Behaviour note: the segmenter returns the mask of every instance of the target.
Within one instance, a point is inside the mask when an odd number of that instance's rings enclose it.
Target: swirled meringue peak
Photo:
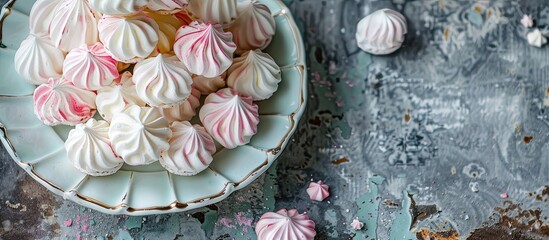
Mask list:
[[[91,45],[99,41],[97,25],[101,14],[91,9],[88,0],[60,0],[56,6],[49,30],[50,36],[55,46],[66,52],[83,45]]]
[[[233,54],[236,50],[236,46],[232,40],[232,34],[229,32],[224,32],[220,24],[200,23],[194,20],[190,25],[182,27],[177,31],[176,40],[174,46],[174,51],[177,56],[185,65],[190,72],[197,75],[201,75],[210,78],[218,76],[227,70],[233,62]]]
[[[190,0],[188,9],[191,14],[205,22],[218,23],[225,26],[229,26],[236,18],[238,14],[237,9],[237,0]]]
[[[82,172],[92,176],[103,176],[113,174],[123,166],[123,160],[115,155],[112,149],[109,137],[108,138],[109,123],[102,120],[98,121],[92,118],[84,124],[82,123],[76,125],[76,127],[70,131],[67,139],[64,144],[69,159],[75,167]]]
[[[318,201],[322,201],[330,195],[329,190],[329,186],[320,181],[317,182],[311,182],[308,187],[306,191],[309,196],[311,200]]]
[[[287,209],[282,209],[276,212],[268,212],[262,215],[255,227],[255,230],[257,234],[258,240],[313,240],[316,234],[315,228],[315,224],[305,213],[299,214],[296,209],[286,210]]]
[[[172,134],[167,121],[163,118],[158,110],[154,108],[144,107],[143,108],[135,105],[130,105],[124,112],[115,114],[112,119],[109,131],[109,136],[111,140],[113,149],[117,155],[122,157],[127,164],[132,165],[145,165],[159,160],[161,152],[168,150],[169,146],[168,140]]]
[[[65,54],[54,46],[47,35],[39,36],[32,34],[22,41],[20,46],[14,56],[14,61],[15,69],[20,76],[29,83],[37,85],[47,82],[49,78],[58,78],[62,76],[63,62],[65,58]]]
[[[237,46],[237,54],[247,50],[259,49],[263,49],[269,45],[275,33],[276,27],[275,20],[267,6],[254,0],[249,0],[238,3],[238,10],[239,16],[228,30],[233,33],[233,40]]]
[[[111,83],[111,85],[100,88],[97,92],[97,96],[96,101],[97,109],[102,118],[108,121],[111,121],[113,115],[120,112],[124,111],[127,106],[131,105],[135,105],[143,107],[147,104],[139,98],[135,89],[135,85],[132,80],[132,75],[130,72],[126,71]]]
[[[400,48],[404,40],[404,36],[407,32],[406,18],[400,13],[390,9],[382,9],[377,11],[376,11],[362,19],[357,25],[356,40],[359,47],[363,50],[372,54],[381,55],[388,54],[393,52]]]
[[[34,111],[36,115],[44,124],[52,126],[61,124],[74,126],[79,123],[86,121],[94,115],[96,106],[95,103],[96,94],[91,91],[80,89],[64,78],[50,78],[48,82],[39,86],[35,89],[33,97]]]
[[[218,76],[212,78],[208,78],[203,76],[197,75],[193,75],[193,87],[199,90],[202,95],[207,95],[211,93],[213,93],[222,88],[226,87],[226,72],[224,72],[224,73]]]
[[[134,14],[143,10],[148,3],[148,0],[89,0],[91,7],[95,10],[101,13],[111,15],[129,15]]]
[[[224,88],[208,96],[199,113],[199,117],[203,125],[216,141],[226,148],[231,149],[241,145],[247,144],[256,132],[259,121],[258,106],[253,103],[252,97],[243,96],[235,90],[228,88]]]
[[[147,4],[147,8],[153,11],[156,11],[165,14],[170,14],[181,11],[188,3],[188,1],[186,0],[149,0],[149,3]]]
[[[168,150],[162,153],[160,161],[161,165],[170,172],[178,175],[189,176],[195,175],[207,168],[213,159],[212,155],[216,152],[215,144],[212,138],[201,125],[192,125],[187,121],[181,122],[174,122],[170,125],[173,135],[169,142],[170,146]]]
[[[60,0],[37,0],[32,7],[31,11],[29,15],[29,28],[31,34],[44,35],[49,35],[49,30],[52,20],[55,9]]]
[[[135,65],[133,80],[136,84],[136,89],[138,96],[148,104],[155,107],[171,107],[184,101],[190,96],[191,92],[192,77],[186,70],[184,66],[176,56],[167,54],[160,54],[155,57],[147,59]]]
[[[126,17],[124,17],[105,15],[99,20],[99,37],[106,49],[110,52],[112,57],[117,60],[128,63],[134,63],[143,59],[150,55],[156,48],[159,39],[158,35],[159,27],[157,23],[150,17],[142,13]]]
[[[152,12],[147,12],[146,14],[154,19],[159,26],[159,30],[158,34],[159,38],[156,51],[159,53],[169,53],[173,50],[173,46],[177,30],[183,25],[183,22],[176,17],[172,15],[160,14]]]
[[[281,73],[280,69],[272,57],[266,53],[261,52],[258,48],[257,50],[250,50],[244,53],[242,56],[235,59],[233,65],[228,70],[228,75],[227,82],[228,86],[233,88],[243,94],[249,96],[253,97],[254,100],[262,100],[270,98],[278,88],[278,84],[281,80]]]
[[[200,104],[200,99],[201,93],[196,89],[192,87],[191,95],[185,101],[180,104],[167,108],[163,108],[159,109],[164,117],[170,122],[179,121],[186,121],[192,119],[196,114],[196,109]]]
[[[119,75],[117,68],[117,61],[111,57],[101,43],[96,43],[90,46],[84,45],[78,48],[71,50],[67,55],[63,65],[63,69],[64,77],[78,87],[90,90],[97,90],[112,83]]]

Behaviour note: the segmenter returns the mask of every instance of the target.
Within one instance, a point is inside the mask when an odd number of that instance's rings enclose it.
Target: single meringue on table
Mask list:
[[[29,28],[31,34],[42,35],[49,35],[49,31],[50,25],[52,21],[55,8],[60,1],[61,0],[37,0],[33,6],[32,5],[31,11],[29,15]]]
[[[200,98],[201,94],[196,88],[192,88],[191,94],[183,103],[167,108],[160,108],[161,113],[170,123],[176,121],[184,121],[191,120],[196,114],[196,109],[200,104]]]
[[[276,212],[268,212],[262,215],[255,227],[255,232],[256,230],[258,240],[313,240],[316,234],[315,227],[315,223],[304,213],[300,215],[296,209],[287,210],[283,209]]]
[[[382,9],[372,13],[361,20],[357,25],[356,40],[359,47],[365,51],[377,55],[385,55],[393,52],[400,48],[404,40],[404,36],[407,32],[406,18],[400,13],[390,9]]]
[[[164,14],[170,14],[178,12],[182,10],[188,4],[188,0],[149,0],[149,2],[146,7],[150,10],[158,12]]]
[[[95,103],[96,94],[94,92],[78,88],[74,84],[63,78],[51,78],[48,82],[39,86],[35,89],[33,97],[34,111],[37,117],[45,124],[51,126],[62,124],[74,126],[79,123],[86,121],[94,115],[96,106]]]
[[[139,12],[145,8],[149,1],[147,0],[89,0],[91,7],[95,10],[103,14],[114,15],[130,15]]]
[[[16,72],[26,81],[32,84],[38,85],[39,84],[46,83],[51,78],[59,78],[62,74],[63,64],[65,57],[65,53],[54,46],[48,36],[43,34],[39,35],[30,34],[26,39],[22,41],[20,46],[14,56],[14,63]]]
[[[171,147],[161,155],[160,164],[171,173],[179,175],[188,176],[196,175],[207,168],[213,159],[212,155],[216,152],[215,144],[212,138],[201,125],[192,125],[187,121],[182,122],[174,122],[170,125],[173,135],[169,142]]]
[[[351,227],[355,230],[359,230],[363,228],[364,228],[364,223],[362,222],[357,218],[353,219],[353,220],[351,224]]]
[[[527,35],[527,40],[530,45],[533,46],[540,48],[541,47],[547,43],[547,39],[546,38],[540,30],[536,28],[536,29],[531,32],[530,31]]]
[[[110,122],[114,114],[124,111],[127,106],[131,105],[135,105],[145,107],[146,103],[139,98],[135,89],[135,85],[132,80],[132,74],[127,71],[122,74],[109,85],[101,88],[97,91],[97,95],[96,100],[97,109],[102,118]]]
[[[238,47],[237,52],[239,54],[244,51],[256,49],[263,49],[269,45],[276,30],[276,24],[275,20],[267,6],[254,0],[248,0],[238,3],[238,17],[228,30],[233,33],[233,40]]]
[[[311,200],[318,201],[322,201],[328,197],[330,195],[329,190],[329,186],[320,181],[316,182],[311,182],[308,187],[306,191],[309,196]]]
[[[144,60],[135,65],[133,79],[136,85],[136,89],[138,96],[151,106],[158,107],[171,107],[184,101],[190,96],[191,92],[192,77],[186,70],[183,64],[176,56],[168,54],[160,54],[154,57]]]
[[[92,45],[84,45],[78,48],[71,50],[67,55],[63,65],[63,72],[66,79],[74,83],[74,85],[80,88],[91,90],[97,90],[104,86],[111,84],[114,79],[118,78],[119,74],[117,68],[117,61],[112,58],[101,43],[96,43]]]
[[[163,118],[158,110],[154,108],[144,107],[143,108],[135,105],[131,105],[124,111],[113,116],[109,130],[109,137],[111,140],[113,149],[118,156],[122,157],[125,162],[130,165],[144,165],[152,163],[159,160],[161,152],[168,150],[169,146],[168,140],[172,135],[168,122]]]
[[[99,41],[97,24],[101,16],[102,15],[91,8],[87,0],[60,0],[55,9],[49,29],[50,36],[55,46],[66,52],[83,45],[91,45]]]
[[[226,88],[226,72],[224,72],[224,73],[218,76],[212,78],[208,78],[203,76],[197,75],[193,75],[193,87],[199,90],[202,95],[207,95],[211,93],[213,93],[222,88]]]
[[[226,148],[231,149],[248,143],[253,135],[257,132],[257,126],[259,122],[258,106],[253,103],[252,97],[244,96],[230,88],[225,88],[209,95],[206,99],[199,113],[199,117],[203,125],[216,141]]]
[[[108,138],[109,123],[102,120],[98,121],[92,118],[84,124],[83,123],[76,125],[76,127],[70,131],[67,139],[64,144],[69,159],[76,168],[82,172],[92,176],[103,176],[113,174],[122,167],[124,161],[115,155],[112,149],[109,137]]]
[[[184,64],[189,71],[194,74],[210,78],[218,76],[227,70],[233,62],[233,54],[236,50],[236,46],[232,40],[232,34],[229,32],[224,32],[220,24],[201,23],[194,20],[190,25],[182,27],[177,31],[174,47],[174,51],[177,56]]]
[[[250,50],[244,53],[241,57],[235,58],[232,66],[227,71],[228,75],[227,82],[228,86],[233,88],[243,94],[249,96],[253,97],[254,100],[262,100],[270,98],[278,88],[278,85],[281,80],[281,72],[279,67],[271,56],[266,53],[261,52],[258,48],[257,50]]]
[[[128,63],[135,63],[149,56],[156,48],[159,38],[158,39],[159,26],[152,18],[142,13],[126,17],[104,15],[99,21],[98,27],[99,31],[99,38],[114,59]]]
[[[225,26],[229,26],[236,18],[238,14],[237,9],[237,0],[190,0],[188,10],[193,16],[200,19],[205,22],[218,23]]]

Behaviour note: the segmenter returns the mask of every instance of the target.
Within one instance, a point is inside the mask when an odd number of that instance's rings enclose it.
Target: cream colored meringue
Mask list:
[[[37,85],[47,82],[49,78],[57,78],[61,77],[65,55],[62,51],[55,47],[47,35],[39,36],[31,34],[26,39],[22,41],[20,46],[14,56],[14,61],[15,69],[20,76],[29,83]]]
[[[364,227],[364,223],[358,220],[360,219],[356,218],[352,220],[351,227],[355,230],[359,230],[363,228]]]
[[[64,145],[67,152],[68,158],[76,168],[82,172],[92,176],[103,176],[113,174],[122,167],[124,161],[115,155],[112,149],[108,135],[109,125],[107,122],[102,120],[98,121],[92,118],[84,124],[83,123],[76,125],[76,127],[70,131]]]
[[[311,200],[318,201],[322,201],[328,197],[330,195],[329,190],[329,186],[320,181],[316,182],[311,182],[308,187],[306,191],[309,196]]]
[[[228,86],[233,88],[243,94],[249,96],[253,97],[254,100],[262,100],[270,98],[278,88],[278,85],[281,80],[281,73],[280,69],[272,57],[266,53],[261,52],[261,49],[246,51],[242,56],[235,59],[233,64],[227,71],[228,75],[227,82]]]
[[[189,0],[189,6],[188,11],[195,17],[200,19],[205,22],[218,23],[227,26],[235,20],[238,14],[237,9],[237,0]]]
[[[94,92],[85,90],[78,88],[64,78],[50,78],[48,82],[39,86],[35,89],[33,97],[34,111],[36,115],[44,124],[52,126],[61,124],[74,126],[75,125],[86,121],[94,115],[96,106],[95,101],[96,94]]]
[[[174,16],[180,20],[183,24],[184,25],[189,25],[194,20],[189,14],[186,10],[184,10],[179,12],[178,12],[173,15]]]
[[[536,28],[534,31],[528,33],[527,36],[527,40],[530,45],[533,46],[540,48],[541,47],[547,43],[547,41],[546,37],[542,34],[540,30]]]
[[[372,54],[381,55],[388,54],[393,52],[400,48],[404,40],[404,36],[407,32],[406,18],[400,13],[390,9],[382,9],[377,11],[376,11],[362,19],[357,25],[356,40],[359,47],[363,50]]]
[[[255,232],[256,230],[258,240],[313,240],[316,234],[315,227],[315,223],[304,213],[300,215],[296,209],[287,210],[282,209],[276,212],[268,212],[262,215],[255,227]]]
[[[199,113],[199,117],[203,125],[216,141],[226,148],[231,149],[241,145],[247,144],[256,132],[259,121],[258,106],[252,102],[254,100],[250,97],[240,95],[237,91],[230,88],[224,88],[208,96]]]
[[[49,30],[52,20],[55,9],[60,0],[37,0],[32,7],[29,16],[29,28],[31,34],[40,35],[49,35]]]
[[[145,8],[149,1],[147,0],[89,0],[91,7],[95,10],[101,13],[109,15],[130,15],[139,12]]]
[[[200,104],[200,99],[201,93],[196,89],[192,87],[191,95],[182,103],[172,107],[159,109],[161,113],[170,123],[176,121],[184,121],[191,120],[196,114],[196,109]]]
[[[119,74],[117,68],[117,61],[112,58],[101,43],[97,43],[89,46],[85,45],[78,48],[72,49],[67,55],[63,65],[63,73],[65,78],[73,83],[77,87],[89,90],[97,90],[104,86],[111,84],[114,79],[118,78]]]
[[[187,121],[182,122],[174,122],[170,125],[173,135],[169,142],[171,147],[161,155],[160,163],[165,169],[174,174],[186,176],[190,176],[195,175],[207,168],[213,159],[212,155],[216,152],[215,144],[212,138],[201,125],[192,125]]]
[[[201,23],[194,21],[190,25],[180,28],[177,32],[176,39],[174,47],[174,51],[178,58],[184,63],[186,67],[191,73],[211,78],[218,76],[227,70],[233,62],[233,54],[237,47],[232,40],[232,35],[230,32],[224,33],[220,24]]]
[[[66,52],[83,45],[91,45],[99,41],[97,25],[101,14],[93,10],[89,5],[88,0],[60,0],[55,9],[49,29],[50,37],[55,46]]]
[[[183,25],[183,22],[174,16],[172,15],[160,14],[152,12],[148,12],[147,15],[153,18],[159,26],[159,30],[158,34],[159,38],[156,50],[159,53],[169,53],[173,51],[173,46],[177,30]]]
[[[122,157],[127,164],[132,165],[145,165],[159,160],[161,152],[168,150],[169,146],[168,141],[172,134],[167,121],[163,118],[158,110],[154,108],[144,107],[143,108],[135,105],[131,105],[124,112],[115,114],[112,119],[109,131],[109,136],[111,140],[113,149],[117,155]]]
[[[132,74],[127,71],[122,74],[108,86],[103,87],[97,91],[97,96],[96,101],[97,109],[102,118],[108,121],[111,121],[113,115],[124,111],[127,106],[131,105],[135,105],[143,107],[147,104],[139,98],[135,89],[135,85],[132,80]]]
[[[229,30],[233,35],[233,40],[238,47],[237,52],[238,53],[249,50],[259,49],[263,49],[269,45],[275,33],[276,27],[275,20],[267,6],[254,0],[248,0],[243,2],[238,2],[238,13],[239,15],[235,21],[229,29]]]
[[[136,84],[136,89],[138,96],[151,106],[158,107],[171,107],[184,101],[190,96],[191,92],[192,77],[186,70],[184,66],[176,56],[167,54],[160,54],[154,57],[144,60],[135,65],[133,80]]]
[[[222,88],[226,88],[226,79],[225,81],[226,75],[227,75],[225,71],[224,73],[218,76],[212,78],[208,78],[203,76],[197,75],[193,75],[193,87],[199,90],[202,95],[207,95],[211,93],[213,93]]]
[[[126,17],[124,17],[105,15],[99,20],[99,37],[106,48],[116,60],[128,63],[134,63],[143,59],[150,55],[156,48],[158,41],[159,26],[152,18],[142,13]]]
[[[161,12],[161,13],[165,14],[169,14],[181,11],[188,3],[188,1],[186,0],[149,0],[149,3],[147,4],[147,8],[153,11]]]

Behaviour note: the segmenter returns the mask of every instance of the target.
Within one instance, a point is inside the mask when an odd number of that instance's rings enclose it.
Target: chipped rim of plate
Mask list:
[[[92,176],[86,176],[80,180],[80,183],[68,190],[63,189],[37,173],[33,168],[33,164],[23,162],[19,157],[16,150],[8,136],[9,129],[0,122],[0,139],[6,150],[16,163],[28,173],[34,179],[51,191],[63,197],[84,206],[109,214],[122,214],[139,216],[153,214],[162,214],[186,211],[198,208],[219,202],[227,197],[235,191],[243,188],[248,185],[264,173],[278,157],[286,146],[297,127],[299,121],[304,112],[307,100],[307,70],[305,60],[305,52],[303,40],[299,30],[289,10],[281,0],[271,0],[280,10],[271,14],[276,18],[280,16],[285,17],[291,31],[292,40],[295,44],[297,53],[296,54],[295,64],[281,67],[281,70],[288,69],[297,69],[300,78],[299,91],[299,101],[296,110],[290,114],[286,115],[278,115],[274,114],[271,116],[284,116],[289,118],[290,126],[275,148],[259,150],[265,153],[267,157],[262,164],[247,174],[241,181],[233,182],[228,178],[222,191],[216,194],[186,202],[180,202],[177,200],[168,205],[133,208],[126,203],[122,202],[114,206],[105,203],[85,196],[81,194],[77,190],[81,183]],[[1,10],[0,15],[0,30],[2,30],[3,21],[9,15],[16,0],[8,0]],[[131,185],[134,171],[131,171],[130,180],[128,184]],[[9,98],[14,96],[3,95],[2,98]],[[128,189],[125,194],[128,195]]]

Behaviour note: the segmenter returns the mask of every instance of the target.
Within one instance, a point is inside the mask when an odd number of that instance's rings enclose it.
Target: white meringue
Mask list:
[[[124,111],[127,106],[131,105],[135,105],[143,107],[147,104],[139,98],[135,89],[135,85],[132,80],[132,75],[130,72],[126,71],[117,79],[110,85],[102,88],[97,91],[97,95],[96,100],[97,109],[102,118],[108,121],[111,121],[113,115]]]
[[[258,106],[252,102],[252,98],[240,95],[237,91],[230,88],[224,88],[208,96],[199,113],[199,117],[203,125],[216,141],[226,148],[231,149],[248,143],[253,135],[255,135],[259,121]]]
[[[306,191],[309,196],[311,200],[318,201],[322,201],[328,197],[330,195],[329,190],[329,186],[320,181],[316,182],[311,182],[308,187]]]
[[[357,218],[353,219],[353,220],[351,224],[351,227],[355,230],[359,230],[363,228],[364,227],[364,223],[362,222]]]
[[[542,34],[540,30],[536,28],[534,31],[528,33],[527,36],[527,40],[530,45],[533,46],[540,48],[541,47],[547,43],[547,41],[546,37]]]
[[[268,212],[262,215],[255,227],[255,232],[256,230],[258,240],[313,240],[316,235],[315,224],[305,213],[301,214],[295,209],[288,210],[282,209],[276,212]]]
[[[249,96],[253,97],[254,100],[262,100],[270,98],[278,88],[278,85],[281,80],[281,73],[280,69],[272,57],[266,53],[261,52],[258,48],[257,50],[250,50],[244,53],[242,56],[235,59],[233,64],[227,71],[228,75],[227,82],[228,86],[233,88],[243,94]]]
[[[238,2],[238,13],[239,15],[235,21],[229,29],[229,30],[233,35],[233,40],[238,47],[237,52],[238,53],[249,50],[258,49],[263,49],[269,45],[276,30],[276,25],[275,20],[267,6],[254,0],[248,0],[243,2]]]
[[[191,93],[192,78],[183,65],[176,56],[167,54],[160,54],[155,57],[144,60],[135,65],[133,80],[136,85],[136,89],[138,96],[148,104],[155,107],[170,107],[185,101]]]
[[[226,87],[226,79],[225,81],[226,75],[227,75],[225,71],[224,73],[218,76],[212,78],[208,78],[203,76],[197,75],[193,75],[193,87],[199,90],[202,95],[207,95],[211,93],[213,93],[222,88]]]
[[[520,22],[521,22],[521,23],[524,27],[529,28],[533,26],[534,25],[534,21],[532,17],[530,16],[532,15],[528,15],[524,14],[522,18]]]
[[[130,105],[124,112],[113,115],[109,132],[109,136],[111,140],[113,149],[117,155],[122,157],[127,164],[132,165],[145,165],[159,160],[162,151],[166,151],[169,147],[168,140],[172,134],[168,123],[161,115],[157,109],[146,107],[142,108],[135,105]]]
[[[218,23],[227,26],[235,20],[238,14],[237,9],[237,0],[189,0],[189,6],[188,11],[195,17],[200,19],[205,22]]]
[[[92,118],[84,124],[78,124],[75,128],[70,131],[67,139],[64,144],[66,149],[69,161],[71,161],[74,166],[82,172],[92,176],[103,176],[113,174],[122,167],[124,161],[115,155],[112,149],[108,135],[109,125],[107,122],[102,120],[98,121]]]
[[[200,104],[200,99],[201,93],[196,89],[192,87],[191,95],[182,103],[172,107],[159,109],[161,113],[170,123],[176,121],[184,121],[191,120],[196,114],[196,109]]]
[[[91,45],[99,41],[98,36],[97,22],[101,16],[101,14],[91,9],[87,0],[60,0],[60,2],[56,5],[54,14],[50,26],[50,37],[55,46],[66,52],[83,45]]]
[[[66,79],[74,83],[74,85],[80,88],[91,90],[97,90],[104,86],[111,84],[114,79],[118,78],[119,74],[117,68],[117,61],[112,58],[101,43],[97,43],[89,46],[85,45],[71,50],[67,55],[63,65],[63,74]]]
[[[29,16],[29,28],[31,34],[42,35],[49,35],[49,30],[52,20],[55,9],[60,0],[37,0],[32,7]]]
[[[148,0],[89,0],[91,7],[95,10],[101,13],[111,15],[130,15],[139,12],[144,9],[147,4],[148,4]]]
[[[237,47],[232,40],[232,34],[229,32],[223,32],[221,25],[217,24],[213,25],[209,23],[200,23],[195,21],[189,25],[180,28],[177,32],[176,39],[174,47],[174,51],[178,58],[184,63],[186,67],[191,73],[204,76],[210,78],[220,75],[228,69],[232,63],[233,59],[233,54]]]
[[[29,83],[37,85],[47,82],[49,78],[57,78],[61,77],[65,55],[62,51],[55,47],[47,35],[39,36],[31,34],[24,40],[22,42],[14,57],[14,61],[15,69],[20,76]]]
[[[207,168],[213,159],[212,155],[216,152],[215,144],[212,138],[201,125],[192,125],[187,121],[182,122],[174,122],[170,125],[173,135],[169,142],[171,147],[161,155],[160,164],[170,172],[178,175],[189,176],[195,175]]]
[[[176,17],[172,15],[160,14],[152,12],[148,12],[147,15],[151,17],[155,20],[159,27],[158,37],[159,37],[157,48],[157,52],[162,53],[169,53],[173,50],[173,46],[177,30],[183,25],[183,22]]]
[[[155,11],[160,12],[164,14],[168,14],[178,12],[182,10],[188,3],[188,1],[186,0],[149,0],[149,3],[147,4],[147,8],[153,11]]]
[[[359,47],[363,50],[372,54],[381,55],[388,54],[393,52],[400,48],[404,40],[404,36],[407,32],[406,18],[400,13],[390,9],[382,9],[372,13],[361,20],[357,25],[356,40]]]
[[[152,18],[142,13],[127,17],[123,17],[104,15],[99,21],[99,37],[107,49],[116,60],[128,63],[134,63],[147,57],[155,50],[158,42],[158,36],[159,26]]]
[[[44,124],[52,126],[61,124],[74,126],[79,123],[86,121],[94,115],[96,106],[95,101],[96,94],[94,92],[85,90],[78,88],[64,78],[50,78],[48,82],[39,86],[35,89],[33,97],[34,111],[36,115]]]

